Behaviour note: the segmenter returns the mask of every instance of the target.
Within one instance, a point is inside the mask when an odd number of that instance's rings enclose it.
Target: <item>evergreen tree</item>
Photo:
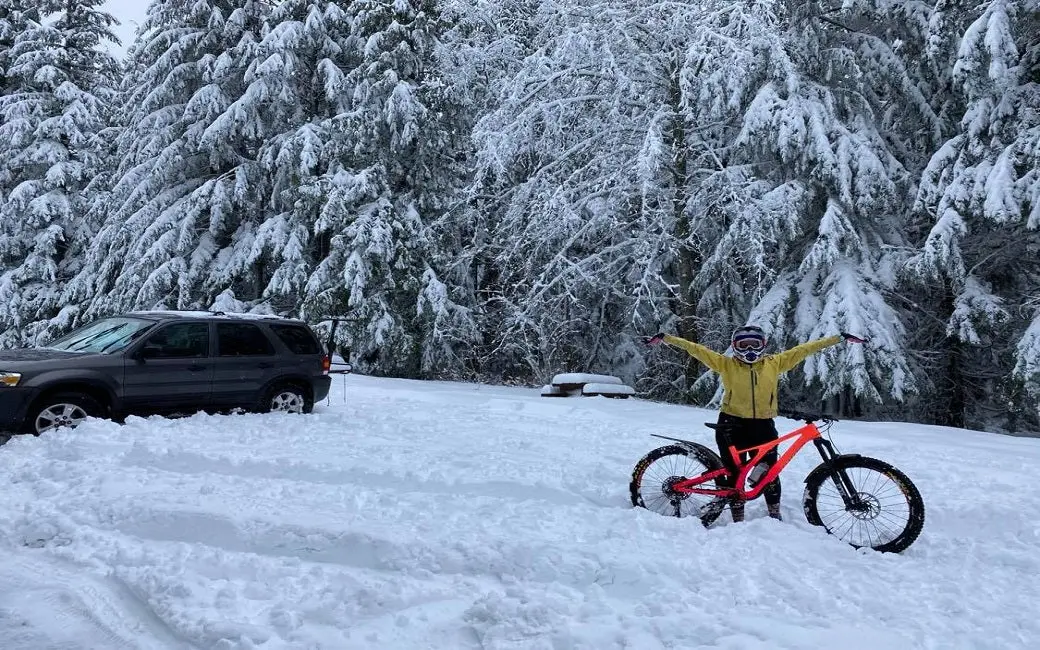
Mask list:
[[[353,319],[342,331],[339,343],[352,349],[361,368],[412,375],[434,369],[447,348],[438,335],[440,324],[466,318],[466,311],[455,304],[433,265],[436,252],[428,225],[448,207],[465,174],[457,155],[465,146],[466,129],[454,128],[467,111],[445,87],[435,52],[444,24],[432,2],[359,0],[350,4],[350,30],[344,41],[345,50],[359,55],[339,81],[348,103],[345,110],[335,117],[331,135],[332,163],[324,179],[328,193],[314,227],[315,236],[328,240],[328,252],[310,277],[305,290],[304,313],[313,316],[350,309]]]
[[[117,41],[111,30],[115,19],[98,9],[103,0],[49,0],[36,6],[46,21],[26,20],[5,55],[8,91],[0,100],[0,137],[6,145],[0,175],[4,191],[0,201],[0,220],[5,224],[0,243],[0,299],[7,307],[0,316],[0,345],[29,343],[46,330],[46,320],[62,307],[58,286],[74,275],[81,267],[83,251],[94,234],[94,225],[87,217],[94,187],[91,182],[103,167],[98,151],[117,63],[105,50],[106,41]]]
[[[240,246],[228,250],[226,262],[215,267],[214,286],[229,285],[254,275],[255,289],[245,297],[264,300],[281,312],[298,310],[308,280],[318,260],[328,254],[328,238],[313,237],[314,225],[328,194],[324,179],[330,165],[333,119],[347,108],[342,79],[351,55],[342,44],[349,27],[348,20],[339,3],[320,0],[288,0],[274,9],[268,20],[271,26],[260,45],[259,55],[245,73],[248,86],[240,103],[257,107],[257,121],[264,123],[267,134],[256,155],[262,177],[253,181],[258,184],[264,218],[253,237],[242,239]]]
[[[1033,0],[989,0],[978,7],[963,26],[950,74],[964,109],[957,130],[934,153],[922,178],[916,206],[919,213],[935,219],[919,254],[911,262],[911,269],[938,299],[927,306],[946,327],[940,347],[944,365],[939,374],[944,397],[945,422],[957,426],[976,424],[984,426],[998,413],[1003,426],[1016,427],[1027,396],[1034,406],[1040,401],[1039,383],[1040,351],[1036,344],[1037,290],[1040,284],[1040,156],[1036,144],[1040,139],[1040,49],[1040,4]]]
[[[501,105],[480,123],[480,178],[484,193],[498,197],[490,237],[496,259],[485,288],[491,297],[484,309],[501,335],[499,353],[546,376],[564,364],[587,368],[640,370],[631,339],[660,322],[674,325],[680,334],[724,347],[732,327],[750,317],[762,321],[779,345],[856,328],[878,341],[871,351],[832,352],[806,365],[806,375],[830,394],[847,391],[873,401],[902,397],[914,384],[902,351],[900,319],[885,297],[894,278],[883,250],[902,244],[898,216],[908,188],[907,173],[890,142],[906,135],[882,130],[886,103],[898,100],[912,108],[898,118],[936,135],[936,115],[885,37],[841,23],[843,17],[869,23],[855,3],[836,11],[819,3],[703,3],[695,5],[634,1],[619,3],[578,2],[544,8],[545,39],[503,90]]]
[[[486,225],[487,237],[474,243],[484,328],[496,334],[485,365],[499,371],[547,377],[563,365],[607,369],[637,358],[626,322],[650,327],[672,308],[658,296],[667,295],[678,279],[670,271],[677,257],[682,268],[693,269],[697,263],[676,222],[685,209],[687,163],[677,77],[686,39],[700,9],[689,5],[638,2],[543,4],[529,23],[540,26],[529,33],[531,53],[500,88],[497,108],[478,123],[478,193],[486,197],[474,203],[472,220]],[[689,272],[678,281],[689,283]]]
[[[11,82],[8,71],[12,62],[11,49],[18,34],[29,27],[31,23],[38,20],[38,10],[35,3],[30,3],[25,0],[0,0],[0,95],[6,95],[11,88]]]
[[[863,332],[873,340],[870,348],[838,348],[807,360],[803,376],[816,384],[798,397],[808,400],[810,395],[835,396],[839,413],[850,414],[860,408],[860,398],[876,404],[889,399],[900,401],[916,386],[905,350],[900,312],[887,302],[896,280],[892,270],[899,260],[890,252],[904,247],[901,220],[909,189],[909,141],[939,137],[939,120],[894,47],[891,27],[874,19],[874,3],[846,2],[840,9],[819,1],[763,8],[752,45],[755,56],[748,64],[750,74],[734,70],[737,80],[751,79],[754,95],[746,105],[731,166],[751,166],[754,179],[767,182],[765,198],[781,192],[781,219],[795,210],[800,222],[785,231],[792,235],[783,263],[767,265],[783,274],[768,290],[755,280],[759,301],[752,317],[774,326],[774,342],[787,344],[846,331]],[[759,218],[750,228],[767,234],[781,228]],[[772,199],[754,212],[776,213]],[[751,260],[762,259],[754,249]]]
[[[27,7],[27,3],[22,0],[0,0],[0,99],[17,90],[17,80],[12,78],[9,72],[13,59],[12,49],[16,36],[27,28],[36,18],[35,12]],[[6,196],[13,187],[15,170],[0,161],[0,206],[6,203]],[[18,219],[0,220],[0,242],[12,242],[21,235],[21,225]],[[9,270],[5,265],[19,263],[16,252],[6,253],[0,248],[0,276]],[[0,127],[6,119],[0,111]]]
[[[786,380],[783,401],[853,414],[995,428],[1040,428],[1040,0],[937,1],[843,0],[672,3],[661,0],[481,0],[155,0],[131,48],[117,99],[113,100],[113,61],[102,51],[112,23],[95,0],[0,0],[0,332],[0,346],[40,341],[95,316],[137,308],[204,308],[300,315],[318,325],[325,316],[347,316],[336,342],[362,372],[538,381],[562,370],[604,371],[636,379],[644,393],[703,401],[718,393],[715,377],[681,355],[648,355],[637,337],[664,328],[723,350],[734,325],[762,324],[777,348],[848,329],[871,337],[872,345],[833,348],[810,359]]]
[[[129,67],[134,77],[123,100],[133,111],[119,142],[120,162],[112,193],[112,208],[87,259],[84,270],[65,292],[68,302],[89,305],[79,319],[112,312],[142,308],[208,308],[228,287],[206,282],[229,262],[228,255],[251,246],[259,221],[255,156],[266,135],[256,116],[256,106],[242,100],[245,70],[255,61],[266,5],[256,0],[159,0],[151,5]]]

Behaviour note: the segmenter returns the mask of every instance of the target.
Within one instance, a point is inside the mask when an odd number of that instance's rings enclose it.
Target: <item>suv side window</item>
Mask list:
[[[249,356],[271,356],[275,354],[275,350],[269,339],[258,326],[246,323],[217,323],[218,355],[222,357]]]
[[[207,357],[209,353],[209,327],[207,323],[175,323],[165,327],[150,336],[143,345],[142,350],[148,358],[188,358]]]
[[[316,339],[306,327],[298,325],[272,324],[270,328],[292,353],[299,355],[317,355],[323,353]]]

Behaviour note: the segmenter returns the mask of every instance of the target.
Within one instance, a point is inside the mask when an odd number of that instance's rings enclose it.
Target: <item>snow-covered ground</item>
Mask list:
[[[711,444],[710,411],[631,400],[592,398],[544,399],[533,390],[347,376],[334,386],[330,403],[309,416],[199,416],[178,421],[133,419],[124,426],[100,421],[44,438],[16,438],[0,450],[0,649],[13,650],[140,648],[516,649],[705,648],[730,649],[1023,649],[1040,647],[1040,440],[903,424],[839,423],[832,431],[838,448],[883,458],[905,471],[920,488],[928,509],[923,536],[902,556],[855,550],[805,523],[800,510],[801,480],[819,460],[808,447],[785,475],[785,523],[765,519],[761,501],[748,505],[748,523],[703,529],[695,520],[665,518],[628,505],[627,485],[634,462],[660,442],[648,433],[672,434]]]

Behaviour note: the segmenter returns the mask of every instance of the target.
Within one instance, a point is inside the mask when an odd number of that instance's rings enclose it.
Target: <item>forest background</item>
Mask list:
[[[787,406],[822,407],[843,416],[892,419],[1010,431],[1040,431],[1040,0],[704,0],[696,2],[613,0],[155,0],[122,61],[112,57],[113,21],[100,0],[0,0],[0,305],[0,347],[41,344],[100,315],[147,308],[251,311],[303,317],[328,334],[328,315],[350,316],[335,333],[338,346],[363,373],[537,384],[562,371],[610,372],[656,398],[705,404],[719,397],[715,378],[683,354],[644,349],[639,338],[663,329],[724,351],[732,328],[751,321],[767,329],[774,349],[845,330],[871,338],[868,346],[839,346],[812,358],[785,381],[781,399]]]

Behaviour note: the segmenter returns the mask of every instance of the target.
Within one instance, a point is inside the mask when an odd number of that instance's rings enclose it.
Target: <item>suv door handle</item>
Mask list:
[[[275,366],[274,365],[274,364],[270,362],[258,362],[258,367],[262,369],[269,369]]]
[[[198,372],[206,369],[206,366],[197,364],[193,364],[187,367],[190,372]]]

